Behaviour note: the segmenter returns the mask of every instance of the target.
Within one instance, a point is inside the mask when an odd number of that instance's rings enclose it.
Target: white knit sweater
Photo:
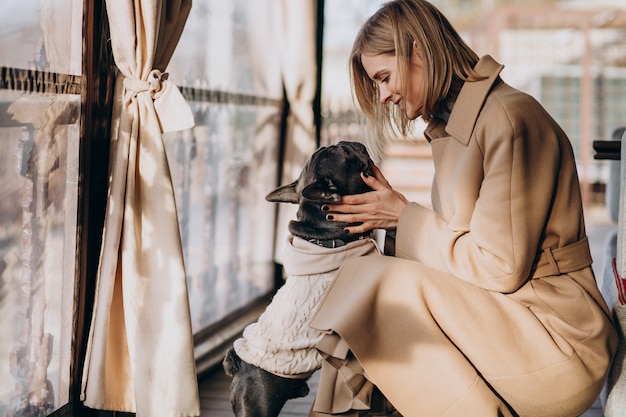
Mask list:
[[[381,254],[374,240],[370,238],[358,240],[338,248],[324,248],[300,238],[289,236],[284,255],[284,267],[288,277],[285,284],[281,287],[257,322],[251,324],[244,329],[243,337],[234,341],[234,349],[241,359],[279,376],[294,378],[305,378],[321,367],[322,359],[315,346],[322,337],[322,333],[309,327],[309,323],[328,287],[335,276],[337,270],[345,261],[356,256]]]

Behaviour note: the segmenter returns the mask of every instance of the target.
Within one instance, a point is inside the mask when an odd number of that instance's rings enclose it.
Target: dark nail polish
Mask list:
[[[329,211],[329,207],[327,205],[323,205],[321,208],[321,210],[325,212]]]
[[[344,233],[349,234],[350,234],[350,231],[347,229],[343,229]]]
[[[334,216],[332,215],[327,215],[326,218],[328,220],[333,220],[334,218]]]
[[[363,172],[363,174],[365,178],[369,178],[369,174],[365,172]]]

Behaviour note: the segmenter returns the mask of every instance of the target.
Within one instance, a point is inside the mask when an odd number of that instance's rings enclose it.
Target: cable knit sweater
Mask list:
[[[285,284],[281,287],[257,322],[251,324],[244,329],[243,337],[234,341],[234,349],[241,359],[276,375],[292,378],[306,378],[321,367],[322,358],[314,346],[321,339],[322,333],[309,327],[309,322],[339,267],[347,260],[354,257],[381,253],[372,238],[358,240],[338,248],[325,248],[297,237],[289,236],[284,253],[284,267],[288,277]]]

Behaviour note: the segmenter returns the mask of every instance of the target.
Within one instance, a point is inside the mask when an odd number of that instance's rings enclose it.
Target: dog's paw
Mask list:
[[[236,353],[232,347],[228,351],[225,357],[222,362],[223,368],[227,376],[233,377],[239,370],[239,365],[241,360]]]

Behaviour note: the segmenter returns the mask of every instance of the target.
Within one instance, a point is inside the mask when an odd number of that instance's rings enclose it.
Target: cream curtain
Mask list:
[[[317,147],[315,133],[313,106],[317,85],[316,28],[317,0],[272,0],[271,6],[277,13],[277,38],[280,43],[279,51],[281,51],[280,63],[283,82],[290,108],[287,124],[287,130],[282,177],[284,183],[296,180],[304,164]],[[297,206],[293,205],[280,204],[277,226],[278,237],[275,252],[275,258],[278,263],[282,263],[282,252],[288,232],[287,227],[289,221],[295,218]]]
[[[193,114],[176,86],[168,82],[164,71],[178,42],[191,7],[191,0],[142,0],[126,1],[106,0],[114,59],[120,74],[116,82],[112,125],[111,158],[108,199],[94,308],[83,375],[82,400],[86,406],[97,409],[134,412],[140,417],[199,416],[199,402],[185,271],[172,184],[161,134],[168,131],[187,129],[193,126]]]

